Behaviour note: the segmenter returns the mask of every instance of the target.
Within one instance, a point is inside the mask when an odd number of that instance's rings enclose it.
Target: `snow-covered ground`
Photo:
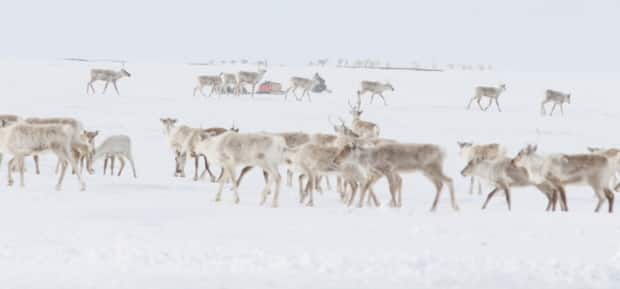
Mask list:
[[[241,67],[203,67],[161,63],[127,63],[132,78],[119,80],[120,97],[110,89],[106,95],[85,93],[89,68],[112,66],[73,62],[0,60],[0,113],[12,113],[24,116],[73,116],[82,119],[87,129],[100,130],[99,141],[111,134],[125,133],[132,137],[139,178],[102,176],[102,163],[96,164],[96,174],[87,177],[87,190],[81,193],[73,176],[66,177],[63,191],[53,191],[55,157],[42,157],[42,176],[35,176],[29,166],[25,188],[1,186],[0,195],[0,288],[608,288],[620,288],[620,223],[616,214],[593,213],[595,202],[592,191],[584,187],[568,187],[570,213],[544,213],[545,198],[533,187],[513,190],[513,212],[508,212],[502,196],[493,200],[486,211],[479,210],[484,196],[467,194],[468,182],[458,174],[464,165],[458,158],[456,141],[500,142],[508,146],[512,155],[526,143],[537,143],[543,152],[584,152],[587,146],[618,146],[613,127],[618,122],[617,75],[597,73],[428,72],[380,71],[299,67],[270,67],[264,79],[286,83],[289,76],[321,73],[334,93],[313,95],[313,102],[283,101],[283,96],[192,97],[196,75],[235,71]],[[404,175],[403,208],[348,208],[341,205],[333,191],[317,196],[313,209],[299,206],[295,189],[283,187],[279,209],[258,206],[263,176],[254,170],[241,185],[241,204],[233,205],[231,192],[225,191],[222,203],[213,203],[216,184],[173,178],[173,156],[166,146],[159,117],[178,117],[181,123],[198,127],[229,126],[234,122],[244,131],[286,131],[331,132],[327,117],[330,113],[349,118],[347,103],[363,79],[390,81],[397,91],[386,94],[389,105],[364,103],[364,118],[379,123],[383,136],[406,142],[428,142],[440,144],[448,153],[446,171],[455,181],[460,212],[452,211],[445,191],[436,214],[428,212],[434,192],[430,182],[418,175]],[[500,99],[503,113],[464,110],[475,85],[506,83],[508,89]],[[565,117],[540,117],[539,104],[547,87],[572,92],[572,104],[565,107]],[[385,180],[375,188],[384,204],[388,198]],[[2,182],[6,182],[6,166],[2,167]]]

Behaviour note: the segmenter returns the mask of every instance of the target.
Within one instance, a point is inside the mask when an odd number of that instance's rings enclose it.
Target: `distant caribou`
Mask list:
[[[194,89],[193,93],[194,97],[198,91],[204,96],[206,96],[204,93],[203,88],[206,86],[211,86],[212,88],[208,96],[211,96],[216,90],[220,95],[222,92],[222,86],[223,82],[221,76],[222,75],[201,75],[203,76],[198,76],[197,79],[198,84],[197,85]]]
[[[106,69],[92,69],[90,73],[91,78],[87,85],[87,89],[86,91],[88,95],[90,89],[94,95],[95,89],[93,85],[94,81],[105,81],[105,85],[103,91],[105,93],[109,84],[112,83],[115,89],[117,94],[119,94],[118,88],[116,82],[120,79],[124,77],[129,77],[132,75],[128,71],[123,68],[117,71]]]
[[[506,90],[506,84],[502,84],[496,87],[480,86],[476,87],[474,95],[470,100],[467,106],[469,110],[474,100],[476,101],[481,110],[485,111],[491,106],[494,101],[499,111],[501,112],[501,109],[499,105],[498,99],[502,92]],[[485,97],[489,98],[489,103],[484,109],[481,104],[481,99]]]
[[[308,101],[311,101],[310,93],[312,89],[315,85],[319,84],[319,77],[317,73],[315,73],[312,79],[300,77],[291,77],[290,82],[290,87],[286,90],[285,95],[285,100],[286,100],[289,92],[292,92],[297,100],[303,100],[303,97],[306,96],[308,97]],[[295,91],[299,88],[303,89],[302,90],[301,98],[297,97]]]
[[[382,83],[374,81],[362,81],[361,84],[360,90],[358,90],[358,94],[360,97],[367,92],[371,92],[371,98],[369,103],[372,103],[376,94],[381,97],[385,105],[388,105],[384,97],[383,92],[390,90],[390,91],[394,91],[394,87],[389,83]]]
[[[571,95],[568,93],[564,93],[549,89],[545,93],[545,97],[541,104],[541,113],[543,116],[546,115],[545,104],[550,103],[548,102],[554,103],[551,110],[549,116],[553,116],[552,115],[557,105],[559,105],[562,116],[563,114],[563,104],[566,103],[570,104],[570,99]]]
[[[227,94],[228,94],[232,91],[233,93],[237,84],[237,77],[235,74],[231,73],[222,73],[221,75],[223,83],[222,84],[222,90]]]
[[[261,81],[263,77],[266,72],[266,70],[262,69],[260,69],[256,72],[240,71],[237,75],[237,85],[235,91],[235,95],[240,95],[242,86],[247,83],[248,84],[252,85],[252,90],[251,94],[253,98],[254,97],[255,89],[257,84]]]

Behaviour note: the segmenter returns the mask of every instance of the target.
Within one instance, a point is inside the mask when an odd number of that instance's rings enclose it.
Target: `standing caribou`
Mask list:
[[[129,77],[132,75],[128,71],[123,68],[117,71],[106,69],[91,69],[90,74],[91,78],[87,85],[87,89],[86,91],[88,95],[90,89],[94,95],[95,89],[93,85],[94,81],[104,81],[105,85],[103,91],[105,93],[109,84],[112,83],[118,95],[119,93],[116,82],[120,79],[124,77]]]
[[[541,113],[543,116],[546,115],[545,104],[550,103],[548,102],[554,103],[551,110],[549,116],[553,116],[552,115],[557,105],[559,105],[562,116],[563,114],[563,104],[565,103],[570,104],[570,100],[571,96],[569,93],[564,93],[557,91],[548,89],[545,93],[545,97],[541,104]]]
[[[357,92],[360,97],[365,93],[370,92],[371,96],[370,103],[374,102],[374,96],[376,95],[380,96],[384,103],[384,105],[388,105],[384,97],[383,92],[390,90],[390,91],[394,91],[394,87],[389,83],[382,83],[375,81],[362,81],[360,86],[360,90]]]
[[[470,100],[467,106],[467,109],[470,109],[472,102],[476,101],[481,110],[485,111],[491,106],[494,101],[496,105],[498,110],[498,111],[502,112],[498,101],[499,96],[506,90],[506,84],[502,84],[496,87],[482,86],[476,86],[474,96]],[[488,104],[484,109],[481,104],[481,99],[484,97],[490,98]]]
[[[235,95],[240,95],[243,85],[247,83],[252,86],[252,90],[251,94],[253,98],[254,96],[256,86],[262,79],[267,70],[264,69],[260,69],[256,72],[240,71],[237,75],[237,85],[235,91]]]

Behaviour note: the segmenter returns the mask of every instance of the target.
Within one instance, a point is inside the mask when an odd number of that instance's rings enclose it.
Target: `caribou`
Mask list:
[[[95,93],[95,89],[93,83],[97,81],[104,81],[105,85],[103,91],[105,93],[109,84],[112,83],[118,96],[119,92],[117,85],[118,80],[124,77],[129,77],[132,75],[128,71],[122,68],[118,71],[106,69],[93,69],[89,72],[91,77],[90,80],[87,84],[87,88],[86,92],[89,93],[89,90],[92,90],[93,95]]]
[[[503,190],[505,194],[508,210],[511,211],[511,193],[510,188],[515,187],[536,186],[548,199],[546,210],[548,211],[552,209],[555,211],[558,191],[551,182],[547,181],[537,184],[530,181],[527,171],[525,169],[516,167],[512,162],[511,158],[502,156],[494,159],[486,159],[483,157],[476,157],[470,160],[461,172],[464,177],[478,177],[486,180],[495,187],[488,195],[481,209],[485,209],[491,199],[499,190]],[[564,209],[564,202],[562,199],[561,204],[562,209]]]
[[[226,181],[230,181],[233,185],[235,203],[239,203],[239,198],[236,174],[236,168],[240,166],[258,166],[268,175],[267,182],[261,194],[261,206],[265,203],[272,184],[275,186],[275,191],[272,206],[277,208],[280,188],[281,177],[277,168],[284,162],[284,154],[286,149],[286,143],[283,137],[259,133],[249,134],[244,134],[233,132],[226,132],[218,135],[203,135],[200,143],[196,144],[195,151],[198,154],[204,154],[210,160],[221,166],[224,171],[222,178],[219,181],[219,187],[216,196],[216,201],[220,201],[223,188]]]
[[[445,157],[445,153],[439,146],[432,144],[386,144],[368,148],[353,143],[345,145],[340,151],[334,160],[334,165],[339,165],[345,162],[355,163],[366,171],[368,176],[361,190],[361,196],[359,205],[361,208],[366,190],[383,176],[387,178],[391,186],[396,186],[394,192],[399,194],[392,193],[392,198],[391,202],[400,206],[399,201],[403,198],[399,195],[403,185],[395,181],[395,175],[402,173],[421,171],[434,184],[436,191],[435,198],[430,210],[435,212],[442,189],[446,184],[450,192],[452,207],[455,211],[459,209],[455,198],[452,179],[446,176],[443,171],[443,164]]]
[[[198,82],[193,91],[193,95],[195,96],[197,92],[200,92],[203,96],[207,96],[204,93],[203,88],[206,86],[210,86],[212,87],[210,92],[208,96],[210,97],[216,90],[220,95],[222,93],[223,83],[221,76],[222,75],[203,75],[197,77],[197,82]]]
[[[390,90],[390,91],[394,91],[394,87],[389,83],[382,83],[375,81],[362,81],[360,86],[360,90],[356,93],[361,97],[364,93],[370,92],[371,96],[370,103],[374,102],[374,96],[376,95],[380,96],[384,103],[384,105],[387,105],[383,92]]]
[[[5,120],[0,120],[0,152],[14,156],[8,163],[8,181],[9,185],[13,184],[12,170],[15,164],[19,168],[20,178],[20,185],[24,187],[24,157],[29,155],[40,154],[47,152],[52,152],[58,157],[59,161],[68,163],[76,174],[81,190],[85,190],[85,185],[80,172],[77,168],[77,164],[71,153],[71,148],[74,138],[74,132],[72,126],[61,124],[54,124],[34,125],[23,122],[19,122],[7,125]],[[67,166],[63,166],[55,189],[60,190]]]
[[[349,99],[348,104],[350,109],[349,113],[350,113],[352,117],[351,128],[352,132],[357,135],[361,138],[375,138],[379,136],[380,132],[378,125],[374,123],[362,120],[361,121],[361,116],[363,112],[361,108],[361,100],[359,96],[358,96],[356,105],[352,105]]]
[[[286,91],[284,95],[286,101],[289,92],[292,92],[297,100],[303,100],[303,96],[307,96],[309,102],[311,102],[311,98],[310,93],[313,87],[320,83],[319,78],[319,74],[315,73],[312,79],[300,77],[291,77],[290,82],[290,87]],[[299,99],[295,93],[298,88],[302,89],[301,99],[300,97]]]
[[[235,74],[231,73],[222,73],[221,76],[223,81],[222,86],[223,91],[227,94],[229,94],[234,91],[237,84],[237,77]]]
[[[593,154],[553,154],[544,156],[537,153],[537,146],[529,145],[522,149],[512,161],[515,166],[526,169],[531,181],[536,184],[541,184],[546,182],[550,182],[558,189],[561,199],[564,203],[565,208],[567,211],[566,197],[564,186],[576,184],[584,184],[591,187],[599,200],[595,208],[595,212],[598,212],[603,204],[607,201],[609,212],[613,212],[614,194],[609,187],[614,168],[610,161],[605,156]]]
[[[489,160],[493,160],[502,158],[506,156],[506,149],[501,145],[496,143],[488,144],[474,144],[470,142],[457,142],[460,149],[459,154],[462,159],[467,163],[474,159]],[[478,184],[478,194],[482,194],[482,185],[477,176],[473,175],[470,178],[470,184],[469,193],[473,195],[474,186],[477,181]]]
[[[496,104],[498,111],[502,112],[498,101],[499,96],[506,90],[506,84],[502,84],[496,87],[482,86],[476,86],[474,96],[470,100],[467,106],[467,109],[470,109],[472,102],[476,101],[481,110],[485,111],[491,106],[493,102]],[[481,99],[486,96],[489,100],[488,104],[484,109],[481,104]]]
[[[237,75],[237,85],[235,91],[235,95],[240,95],[243,85],[247,83],[252,86],[252,90],[251,94],[253,98],[254,97],[256,85],[261,81],[263,77],[266,72],[264,69],[260,69],[256,72],[240,71]]]
[[[131,167],[134,178],[137,178],[136,170],[131,148],[131,140],[129,136],[125,135],[114,135],[105,139],[95,150],[92,162],[94,162],[103,157],[106,157],[106,162],[108,158],[112,158],[112,167],[113,165],[114,158],[118,158],[121,163],[121,166],[118,172],[118,176],[120,176],[124,168],[125,164],[125,159],[128,160]],[[104,175],[105,173],[105,169],[107,162],[104,163]],[[113,167],[111,170],[113,175]]]
[[[553,103],[549,116],[552,116],[553,113],[557,105],[559,105],[562,116],[563,114],[563,104],[565,103],[570,104],[571,95],[568,93],[564,93],[549,89],[545,91],[545,97],[541,104],[541,113],[543,116],[546,115],[545,105],[550,102]]]

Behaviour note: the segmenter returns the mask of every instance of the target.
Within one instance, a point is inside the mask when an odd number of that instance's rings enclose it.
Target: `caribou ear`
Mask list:
[[[532,152],[536,152],[537,150],[537,145],[533,145],[532,148]]]
[[[99,132],[97,129],[95,132],[94,130],[93,136],[98,136]]]

